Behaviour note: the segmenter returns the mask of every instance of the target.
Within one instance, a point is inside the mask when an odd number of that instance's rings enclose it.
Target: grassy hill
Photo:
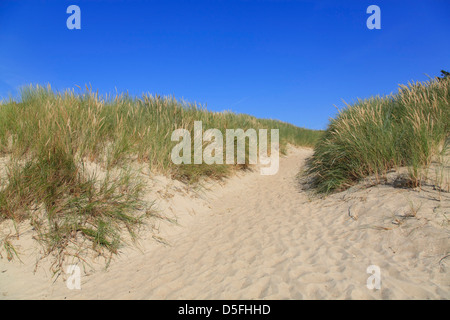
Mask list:
[[[411,83],[407,86],[401,85],[397,94],[381,97],[374,97],[366,100],[362,100],[340,111],[339,115],[329,123],[327,130],[316,145],[314,154],[308,164],[307,174],[311,179],[313,188],[321,193],[326,193],[343,190],[351,186],[366,176],[375,174],[381,176],[394,167],[409,166],[411,185],[416,186],[420,183],[420,169],[429,165],[433,159],[446,152],[449,144],[450,128],[450,77],[433,79],[423,83]]]
[[[28,219],[49,252],[55,251],[62,254],[67,246],[80,238],[87,239],[93,249],[116,252],[121,242],[120,229],[126,229],[134,237],[134,228],[141,223],[150,210],[147,204],[142,201],[145,183],[132,168],[131,163],[138,163],[148,166],[152,172],[164,174],[189,183],[197,181],[203,177],[220,178],[243,166],[231,165],[174,165],[170,157],[172,149],[176,143],[171,141],[171,133],[176,129],[184,128],[192,132],[194,127],[194,121],[202,121],[204,130],[209,128],[226,129],[280,129],[280,150],[285,151],[287,143],[302,146],[313,146],[322,132],[300,128],[280,121],[260,119],[247,115],[228,112],[211,112],[194,104],[177,101],[175,98],[145,95],[140,98],[131,97],[125,94],[114,97],[102,97],[89,90],[82,94],[76,94],[72,91],[55,92],[49,87],[31,86],[22,90],[20,99],[16,101],[4,101],[0,106],[0,158],[5,159],[0,187],[0,220],[11,219],[17,223]],[[103,167],[104,173],[101,177],[87,170],[87,163],[94,163]],[[5,239],[3,244],[11,256],[13,250]]]

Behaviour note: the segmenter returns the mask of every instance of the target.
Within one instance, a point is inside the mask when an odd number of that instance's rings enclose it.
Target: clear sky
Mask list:
[[[397,90],[398,85],[413,80],[424,80],[439,75],[441,69],[450,70],[450,0],[406,1],[356,0],[250,1],[225,0],[189,1],[144,1],[58,0],[50,1],[0,0],[0,97],[16,96],[21,85],[50,83],[54,89],[61,90],[89,84],[101,93],[126,91],[135,96],[145,92],[169,95],[206,105],[210,110],[227,110],[286,121],[306,128],[325,129],[329,118],[337,114],[334,105],[343,106],[342,100],[353,102],[357,98],[388,94]],[[73,4],[81,8],[81,30],[70,30],[66,27],[67,7]],[[378,5],[381,10],[381,30],[369,30],[365,24],[370,15],[365,12],[369,5]]]

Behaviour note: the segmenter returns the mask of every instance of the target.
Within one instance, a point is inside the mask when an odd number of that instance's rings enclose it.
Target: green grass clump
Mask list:
[[[51,148],[47,154],[39,154],[24,161],[11,161],[8,167],[7,184],[0,191],[0,219],[11,219],[16,222],[28,219],[36,233],[35,237],[44,245],[46,255],[54,253],[57,259],[56,270],[60,267],[66,255],[76,255],[80,251],[86,248],[94,250],[101,254],[107,252],[116,253],[121,243],[121,230],[128,230],[131,236],[135,237],[135,228],[141,223],[141,219],[147,214],[145,203],[140,199],[144,185],[140,182],[138,177],[127,171],[121,170],[119,174],[110,173],[103,179],[99,179],[93,174],[86,172],[82,164],[77,164],[74,158],[60,149]],[[85,240],[79,242],[80,237]]]
[[[203,121],[203,129],[216,128],[223,132],[227,129],[280,129],[281,152],[285,151],[288,143],[312,147],[321,133],[273,120],[261,120],[251,116],[226,112],[210,112],[196,105],[178,101],[174,98],[145,95],[139,98],[122,95],[114,97],[102,97],[90,90],[77,95],[73,91],[55,92],[49,87],[31,86],[23,89],[19,101],[5,101],[0,104],[0,157],[8,158],[6,176],[0,186],[0,220],[9,219],[16,221],[30,220],[40,239],[49,251],[65,252],[68,245],[79,242],[80,238],[88,241],[94,249],[104,249],[115,254],[121,244],[120,229],[126,229],[134,236],[134,229],[140,222],[147,209],[141,200],[144,186],[137,174],[125,168],[131,168],[131,162],[148,166],[152,172],[165,174],[187,182],[197,182],[201,177],[222,178],[240,166],[220,165],[174,165],[171,160],[171,150],[178,143],[170,141],[173,130],[183,128],[189,130],[193,137],[194,121]],[[102,168],[104,177],[100,178],[85,168],[92,163]]]
[[[433,157],[440,153],[450,132],[450,78],[432,80],[422,83],[411,83],[407,86],[400,86],[398,94],[382,97],[375,97],[364,100],[360,100],[355,104],[340,111],[338,116],[330,122],[326,131],[315,147],[314,154],[308,162],[307,174],[311,179],[313,188],[321,193],[326,193],[343,190],[365,177],[372,174],[380,175],[395,167],[404,166],[409,166],[413,185],[417,185],[419,181],[419,167],[429,165]]]

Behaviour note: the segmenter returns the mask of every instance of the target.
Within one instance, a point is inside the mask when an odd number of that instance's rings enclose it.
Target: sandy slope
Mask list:
[[[311,149],[292,149],[288,157],[281,159],[279,174],[272,176],[261,176],[258,171],[229,179],[224,186],[217,185],[203,195],[192,192],[181,192],[183,186],[162,181],[156,189],[161,196],[160,207],[179,221],[177,225],[158,221],[159,235],[168,245],[157,243],[148,233],[141,242],[142,251],[127,249],[111,265],[107,271],[102,270],[82,275],[82,290],[68,290],[62,277],[53,282],[45,268],[40,268],[33,274],[33,258],[25,258],[25,265],[0,259],[0,299],[23,298],[43,298],[172,299],[355,299],[450,298],[449,258],[445,258],[450,252],[448,217],[450,210],[449,195],[425,188],[421,191],[399,189],[388,186],[356,188],[322,199],[313,198],[299,188],[295,177]],[[369,275],[365,271],[370,264],[381,267],[381,290],[370,290],[365,286]],[[416,211],[416,217],[406,217]]]

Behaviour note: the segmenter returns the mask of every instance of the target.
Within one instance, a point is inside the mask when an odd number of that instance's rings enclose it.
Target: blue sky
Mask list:
[[[206,105],[210,110],[227,110],[286,121],[306,128],[325,129],[329,118],[337,114],[334,105],[343,106],[342,100],[353,102],[357,98],[388,94],[397,90],[398,85],[413,80],[423,81],[440,74],[441,69],[450,70],[450,1],[444,0],[415,1],[381,0],[333,1],[237,1],[233,0],[219,1],[144,1],[58,0],[50,1],[0,0],[0,97],[16,96],[21,85],[50,83],[54,89],[61,90],[89,84],[101,93],[128,92],[133,95],[140,95],[145,92],[169,95]],[[81,30],[70,30],[66,27],[67,7],[74,4],[81,8]],[[367,7],[373,4],[381,8],[381,30],[370,30],[366,27]]]

